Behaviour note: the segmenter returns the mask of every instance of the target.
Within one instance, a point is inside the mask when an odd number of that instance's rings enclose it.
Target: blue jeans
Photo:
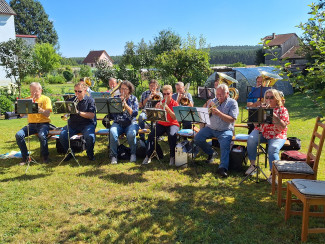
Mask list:
[[[227,170],[228,170],[229,164],[230,145],[232,140],[233,133],[231,130],[221,131],[217,131],[212,129],[208,127],[203,127],[198,133],[195,137],[194,140],[195,144],[199,146],[205,153],[212,156],[214,151],[209,144],[205,141],[213,137],[217,138],[220,144],[220,150],[221,154],[220,159],[220,163],[219,168],[223,168]]]
[[[93,157],[94,155],[95,135],[95,125],[91,124],[88,125],[81,128],[71,128],[69,125],[69,136],[71,137],[76,134],[81,133],[84,137],[86,144],[86,150],[88,157]],[[59,138],[60,141],[65,151],[67,151],[69,146],[67,125],[65,126],[61,132]]]
[[[49,123],[30,123],[29,126],[29,135],[36,134],[37,132],[40,143],[41,155],[44,159],[44,157],[48,157],[49,153],[48,148],[48,142],[47,138],[49,131]],[[16,141],[20,149],[22,156],[23,159],[26,159],[28,156],[28,150],[26,146],[25,137],[28,136],[28,127],[26,126],[19,130],[16,134]]]
[[[284,139],[265,139],[261,133],[260,141],[261,143],[263,142],[267,142],[268,144],[268,154],[270,170],[272,169],[272,162],[275,160],[279,160],[279,152],[286,140]],[[247,143],[247,148],[248,156],[249,160],[254,161],[256,160],[259,132],[258,130],[253,130],[250,134]]]
[[[139,128],[138,124],[132,124],[126,127],[123,127],[119,125],[120,124],[114,122],[110,128],[110,147],[112,154],[112,156],[117,157],[118,138],[121,134],[125,133],[131,150],[131,154],[136,154],[136,148],[137,150],[136,143],[137,141],[136,136],[139,129]]]
[[[144,129],[145,127],[145,122],[147,118],[147,116],[145,112],[141,112],[138,118],[138,124],[140,129]],[[145,139],[145,135],[144,134],[140,134],[139,137],[144,140]]]

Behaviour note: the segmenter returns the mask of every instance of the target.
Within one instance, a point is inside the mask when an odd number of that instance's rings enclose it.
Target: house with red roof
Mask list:
[[[98,51],[90,51],[89,53],[82,63],[91,67],[94,68],[96,63],[97,62],[101,60],[105,60],[111,68],[113,65],[113,61],[111,57],[109,56],[105,50],[100,50]]]
[[[272,48],[272,52],[276,55],[278,59],[281,60],[285,59],[295,65],[304,65],[308,62],[307,61],[304,55],[300,52],[299,51],[299,37],[294,33],[284,34],[280,34],[276,35],[274,32],[272,35],[267,36],[263,38],[266,43],[265,45]],[[268,55],[266,56],[265,57],[265,64],[268,65],[275,65],[279,64],[279,61],[274,61],[271,59],[275,59],[274,55]]]

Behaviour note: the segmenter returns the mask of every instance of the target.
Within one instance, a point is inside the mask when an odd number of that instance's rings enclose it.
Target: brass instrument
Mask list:
[[[182,94],[182,97],[180,99],[180,104],[183,106],[189,106],[190,102],[189,98],[187,96],[188,91],[190,87],[190,83],[187,83],[185,86],[184,90],[184,94]],[[178,101],[178,98],[177,99]]]
[[[229,86],[233,84],[233,83],[237,83],[239,82],[235,79],[223,73],[217,72],[217,73],[219,76],[219,83],[222,84],[226,84],[229,87],[229,91],[229,97],[236,100],[239,98],[239,91],[234,87],[230,87]]]
[[[212,115],[212,108],[217,108],[220,104],[218,100],[216,101],[218,102],[213,102],[212,99],[209,105],[208,111],[210,118]]]
[[[94,81],[89,78],[91,77],[84,77],[84,80],[85,84],[89,87],[93,87],[94,85]]]
[[[151,106],[154,107],[155,107],[156,104],[161,101],[161,98],[159,94],[158,94],[160,90],[160,84],[157,89],[155,94],[152,96],[151,101]]]
[[[274,86],[277,81],[283,79],[282,77],[276,74],[270,73],[265,71],[261,71],[260,73],[262,77],[263,81],[262,82],[262,86],[265,87],[270,87]]]
[[[120,81],[119,79],[117,85],[113,88],[109,90],[109,94],[112,98],[113,97],[115,92],[119,89],[120,89],[120,87],[122,83],[121,79]]]

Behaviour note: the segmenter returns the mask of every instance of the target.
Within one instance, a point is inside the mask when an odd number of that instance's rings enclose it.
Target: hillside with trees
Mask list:
[[[259,46],[252,46],[247,45],[243,46],[219,46],[211,47],[210,50],[210,64],[231,64],[239,62],[248,65],[260,64],[259,63],[256,59],[256,55],[258,51],[263,47]]]

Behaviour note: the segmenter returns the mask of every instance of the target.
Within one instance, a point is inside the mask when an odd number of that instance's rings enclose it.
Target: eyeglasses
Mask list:
[[[266,96],[265,99],[274,99],[274,96]]]
[[[80,90],[74,90],[75,93],[82,93],[82,91]]]
[[[163,95],[170,95],[170,93],[163,93]]]
[[[119,90],[129,90],[129,88],[122,88]]]

